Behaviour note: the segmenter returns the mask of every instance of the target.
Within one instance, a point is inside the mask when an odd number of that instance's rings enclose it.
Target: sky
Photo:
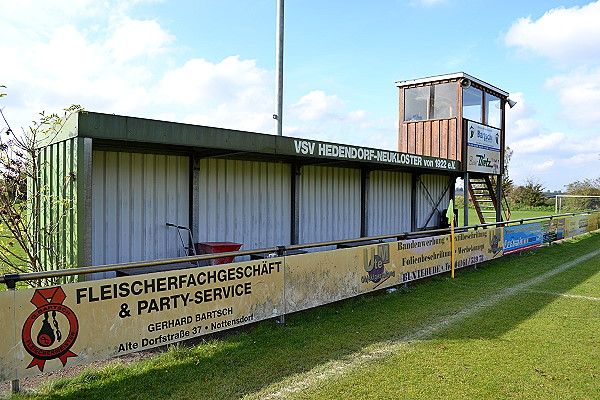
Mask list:
[[[500,2],[476,0],[381,0],[370,2],[355,0],[286,0],[285,5],[284,92],[283,135],[397,151],[398,113],[398,89],[394,82],[459,72],[464,72],[510,93],[517,106],[507,110],[506,144],[514,151],[507,172],[516,185],[533,181],[554,192],[577,180],[600,178],[600,2],[556,0],[507,0]],[[92,111],[275,134],[276,56],[277,0],[0,0],[0,85],[5,85],[0,105],[13,130],[28,127],[40,112],[58,112],[74,103]]]

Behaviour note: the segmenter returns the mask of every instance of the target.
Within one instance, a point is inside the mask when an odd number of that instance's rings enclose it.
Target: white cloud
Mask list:
[[[271,83],[272,74],[265,70],[258,68],[254,60],[240,60],[238,56],[231,56],[216,64],[200,59],[193,59],[188,61],[181,67],[166,73],[159,83],[154,94],[159,104],[172,103],[178,106],[191,107],[209,104],[221,103],[233,97],[248,102],[256,101],[256,97]]]
[[[523,184],[524,180],[532,174],[541,179],[549,189],[560,190],[564,182],[572,182],[577,177],[584,177],[595,178],[600,170],[600,137],[579,137],[558,132],[547,134],[540,134],[530,139],[526,139],[508,144],[515,151],[509,165],[509,175],[518,184]]]
[[[334,95],[327,94],[323,91],[315,90],[306,94],[288,108],[287,119],[290,124],[284,124],[284,135],[329,141],[347,144],[352,144],[393,150],[397,150],[397,119],[374,119],[366,110],[346,110],[347,102]]]
[[[297,102],[291,106],[290,112],[300,120],[305,121],[315,121],[324,119],[337,120],[342,119],[348,115],[343,112],[345,104],[337,95],[327,95],[324,91],[316,90],[305,95]]]
[[[547,80],[546,87],[559,93],[559,99],[561,106],[561,116],[568,121],[578,127],[596,129],[600,124],[600,89],[600,69],[590,70],[579,68],[567,74],[555,76]]]
[[[125,15],[132,7],[139,4],[156,2],[161,0],[105,0],[101,1],[93,0],[46,0],[42,1],[36,0],[0,0],[0,31],[11,30],[18,34],[10,36],[2,36],[11,38],[11,42],[16,43],[23,41],[44,41],[53,36],[55,30],[59,27],[72,24],[75,20],[80,23],[82,29],[93,30],[97,23],[96,18],[108,19],[110,17]]]
[[[111,37],[106,41],[105,45],[114,59],[125,61],[142,56],[154,57],[166,51],[166,46],[175,40],[174,36],[163,30],[159,24],[153,20],[133,20],[127,17],[120,17],[113,20],[112,24],[114,27]]]
[[[538,153],[556,151],[562,146],[566,137],[564,133],[558,132],[554,132],[549,134],[540,134],[534,137],[527,138],[510,143],[510,146],[514,151],[525,154],[530,153]]]
[[[591,165],[596,165],[596,166],[600,165],[600,149],[596,148],[597,152],[592,152],[585,154],[581,153],[572,155],[566,159],[566,164],[570,166],[581,168],[582,167],[586,168]],[[598,177],[600,177],[600,170],[597,170]]]
[[[538,164],[534,164],[532,167],[532,169],[539,172],[542,171],[546,171],[553,167],[555,163],[554,160],[549,160]]]
[[[440,4],[446,3],[448,0],[413,0],[409,3],[413,6],[424,6],[429,7],[434,6]]]
[[[600,61],[600,53],[598,49],[600,42],[600,0],[584,6],[578,6],[570,8],[558,8],[550,10],[537,20],[533,21],[531,17],[521,18],[512,25],[505,37],[506,45],[516,47],[524,53],[530,52],[548,58],[561,65],[578,65],[582,63],[596,63]]]
[[[189,60],[181,67],[167,72],[150,93],[152,107],[157,109],[176,108],[178,112],[172,116],[184,122],[242,130],[264,132],[271,132],[274,127],[272,116],[274,108],[274,94],[271,87],[274,85],[273,72],[258,68],[254,60],[242,60],[237,56],[231,56],[216,64],[200,59]]]
[[[536,111],[532,105],[527,102],[523,93],[517,92],[510,95],[511,100],[516,101],[516,105],[512,108],[506,108],[506,139],[509,144],[520,139],[530,137],[539,133],[542,129],[540,122],[535,117]]]

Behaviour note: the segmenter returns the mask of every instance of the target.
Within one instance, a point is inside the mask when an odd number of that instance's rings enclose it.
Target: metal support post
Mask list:
[[[469,226],[469,220],[468,216],[469,206],[468,208],[469,200],[469,173],[465,171],[463,182],[464,204],[463,209],[464,215],[463,214],[464,225],[462,226]]]
[[[285,256],[286,246],[277,246],[277,253],[278,257],[283,257]],[[278,321],[281,326],[285,326],[286,322],[285,321],[285,304],[284,307],[284,311],[280,316]],[[284,263],[283,277],[284,285],[284,305],[285,303],[285,261]]]
[[[20,392],[20,379],[16,379],[11,381],[11,390],[13,394]],[[12,291],[16,290],[16,280],[12,279],[8,279],[6,282],[7,289]]]
[[[277,25],[276,48],[276,58],[277,90],[277,110],[274,116],[277,122],[277,135],[282,137],[283,105],[283,61],[284,39],[284,0],[278,0],[277,5]]]
[[[496,202],[497,206],[496,213],[496,222],[500,222],[503,220],[502,211],[502,205],[503,207],[502,200],[503,196],[502,189],[503,191],[502,182],[502,176],[500,175],[496,175]]]

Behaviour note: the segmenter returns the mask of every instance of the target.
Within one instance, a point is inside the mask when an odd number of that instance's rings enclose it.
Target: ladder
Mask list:
[[[498,205],[494,188],[495,186],[495,178],[488,176],[484,176],[479,178],[470,178],[468,184],[469,195],[476,211],[479,219],[482,224],[496,222],[496,217]],[[504,220],[510,220],[510,211],[507,199],[502,193],[503,214]]]

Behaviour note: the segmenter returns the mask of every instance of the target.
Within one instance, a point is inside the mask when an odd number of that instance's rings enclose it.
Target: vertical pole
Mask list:
[[[451,247],[451,278],[455,278],[455,237],[454,233],[455,229],[454,216],[453,210],[454,206],[452,201],[450,201],[450,206],[452,207],[448,209],[448,211],[447,215],[451,222],[450,223],[451,227],[450,231]]]
[[[277,108],[276,113],[274,116],[277,122],[277,135],[282,137],[283,103],[283,61],[284,39],[284,0],[278,0],[277,7],[277,26],[276,49],[276,63],[277,85]]]
[[[13,394],[20,392],[20,381],[19,379],[15,379],[11,381],[11,390]],[[6,286],[8,290],[12,291],[16,290],[16,280],[12,279],[6,281]]]
[[[299,190],[298,188],[299,184],[300,168],[302,167],[296,164],[291,164],[291,202],[290,206],[291,212],[291,231],[290,236],[291,240],[291,244],[299,244],[299,212],[298,208],[300,203],[299,202]]]
[[[497,206],[496,213],[496,222],[500,222],[503,220],[502,211],[503,203],[502,205],[503,192],[502,194],[503,189],[502,184],[502,175],[496,175],[496,202]]]
[[[410,230],[414,232],[417,230],[418,219],[417,212],[417,194],[418,184],[420,179],[420,175],[414,172],[412,173],[411,196],[411,226]]]
[[[368,188],[370,176],[370,171],[366,169],[361,169],[361,210],[360,208],[361,216],[361,222],[360,233],[361,237],[366,237],[368,234],[368,213],[369,195]]]
[[[13,394],[21,392],[20,391],[20,380],[18,379],[11,381],[11,389]]]
[[[286,324],[286,289],[285,291],[286,285],[286,269],[285,252],[286,246],[277,246],[278,249],[277,254],[278,257],[283,257],[283,312],[280,316],[278,322],[282,325],[280,326],[285,326]]]
[[[463,183],[464,203],[463,209],[464,215],[463,214],[464,225],[462,226],[469,226],[468,212],[469,194],[469,173],[465,171]]]

